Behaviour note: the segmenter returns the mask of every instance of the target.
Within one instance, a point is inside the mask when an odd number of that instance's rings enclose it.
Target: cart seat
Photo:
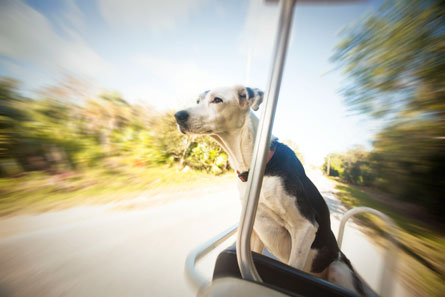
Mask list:
[[[280,291],[270,287],[266,285],[237,278],[229,277],[222,277],[224,278],[219,278],[211,282],[208,286],[203,289],[198,293],[198,297],[230,297],[234,296],[239,297],[287,297],[291,296],[296,297],[303,297],[298,295],[290,294],[286,294]]]
[[[252,256],[257,270],[260,276],[263,281],[262,285],[272,288],[288,296],[320,297],[321,296],[344,297],[361,297],[353,292],[317,277],[311,275],[295,268],[260,254],[252,252]],[[213,281],[223,278],[229,277],[241,279],[241,275],[239,269],[236,256],[236,248],[230,247],[219,254],[216,261],[213,277]]]

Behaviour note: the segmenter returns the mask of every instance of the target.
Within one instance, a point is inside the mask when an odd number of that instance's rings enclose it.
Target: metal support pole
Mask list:
[[[266,162],[267,155],[269,150],[272,127],[277,104],[289,36],[295,2],[295,0],[281,0],[279,21],[277,35],[275,43],[272,66],[267,88],[266,89],[263,112],[260,120],[251,163],[248,183],[246,189],[244,203],[241,215],[237,241],[237,259],[241,274],[244,279],[252,281],[262,281],[254,265],[251,253],[250,240],[254,223]]]
[[[351,209],[344,214],[339,227],[338,238],[337,240],[339,248],[341,248],[342,244],[345,226],[346,222],[353,216],[360,213],[370,213],[375,215],[379,217],[386,223],[388,228],[387,232],[387,236],[388,244],[386,254],[384,259],[385,263],[381,277],[380,284],[380,288],[379,292],[381,297],[387,297],[391,296],[393,287],[393,279],[392,275],[396,272],[397,258],[397,247],[394,242],[392,238],[396,238],[396,228],[394,222],[387,216],[381,212],[369,207],[357,207],[352,209]]]

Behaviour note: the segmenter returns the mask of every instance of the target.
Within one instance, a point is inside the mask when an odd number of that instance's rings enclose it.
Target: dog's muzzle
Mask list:
[[[183,110],[175,113],[175,115],[174,115],[180,131],[185,134],[185,132],[187,128],[187,121],[189,117],[189,115],[187,111]]]

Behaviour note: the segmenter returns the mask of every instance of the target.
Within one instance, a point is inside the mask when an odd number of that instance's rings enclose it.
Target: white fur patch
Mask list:
[[[265,176],[263,181],[254,229],[266,247],[271,252],[284,262],[298,269],[303,269],[306,263],[307,258],[318,227],[314,225],[303,216],[296,205],[296,197],[288,195],[283,185],[280,177],[270,176]]]

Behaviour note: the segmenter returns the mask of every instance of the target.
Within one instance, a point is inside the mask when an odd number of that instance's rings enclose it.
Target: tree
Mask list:
[[[337,177],[342,175],[344,170],[343,165],[343,156],[340,154],[336,153],[332,153],[328,155],[330,156],[326,156],[323,164],[322,167],[323,172],[327,172],[328,161],[330,166],[329,175],[329,176],[333,176]],[[328,159],[328,158],[330,158],[329,162]]]
[[[373,184],[375,180],[375,170],[372,155],[362,147],[358,147],[341,154],[335,153],[330,154],[330,176],[337,176],[349,183],[356,185],[364,185],[368,186]],[[323,166],[323,170],[326,171],[328,159],[326,156]]]
[[[116,92],[105,92],[97,97],[82,97],[87,95],[87,86],[80,81],[73,78],[68,78],[52,86],[40,90],[38,99],[23,98],[18,91],[18,82],[10,79],[0,79],[0,176],[6,176],[24,171],[44,170],[50,173],[55,173],[89,167],[113,167],[136,166],[141,167],[180,163],[181,168],[185,166],[215,174],[222,173],[228,169],[227,157],[218,144],[209,137],[203,136],[189,138],[179,133],[173,112],[157,113],[154,108],[130,104]],[[11,169],[14,164],[20,164],[19,168]],[[80,84],[78,90],[75,84]]]
[[[395,118],[402,116],[406,117],[421,116],[434,120],[445,120],[445,18],[445,2],[428,0],[424,1],[416,0],[403,1],[388,1],[374,14],[369,16],[358,24],[354,24],[344,32],[345,38],[337,47],[333,59],[343,67],[350,82],[343,91],[347,104],[356,110],[377,117],[389,116]]]
[[[445,181],[443,178],[443,172],[445,172],[445,148],[439,134],[442,128],[433,125],[439,125],[440,123],[415,121],[417,122],[409,122],[395,123],[385,129],[377,135],[372,156],[375,163],[374,168],[378,177],[378,186],[397,197],[404,200],[423,205],[435,213],[440,214],[445,209],[442,202],[445,185]]]
[[[109,155],[112,150],[111,137],[114,130],[123,128],[131,122],[132,109],[130,105],[123,99],[119,93],[115,92],[106,92],[97,98],[90,98],[86,99],[86,107],[82,111],[82,115],[85,119],[89,130],[97,135],[104,152]]]
[[[27,119],[27,115],[22,110],[22,106],[26,100],[26,99],[19,95],[18,90],[18,81],[7,78],[2,78],[0,81],[0,159],[2,162],[0,165],[0,176],[5,174],[2,164],[5,162],[5,159],[16,159],[20,157],[17,154],[17,150],[23,143],[21,142],[23,130],[22,125]]]
[[[346,103],[351,109],[375,118],[385,118],[388,124],[377,134],[372,155],[373,165],[378,173],[376,185],[393,194],[396,198],[408,200],[427,206],[432,211],[439,213],[444,212],[444,206],[441,202],[445,187],[441,178],[445,169],[445,2],[428,0],[424,1],[417,0],[399,1],[387,1],[380,9],[344,32],[344,39],[337,47],[333,58],[345,71],[349,81],[343,90]]]
[[[12,151],[17,144],[16,142],[18,130],[20,122],[26,119],[25,114],[21,111],[19,106],[23,99],[16,91],[18,82],[11,79],[1,79],[0,82],[0,156],[10,155]]]

